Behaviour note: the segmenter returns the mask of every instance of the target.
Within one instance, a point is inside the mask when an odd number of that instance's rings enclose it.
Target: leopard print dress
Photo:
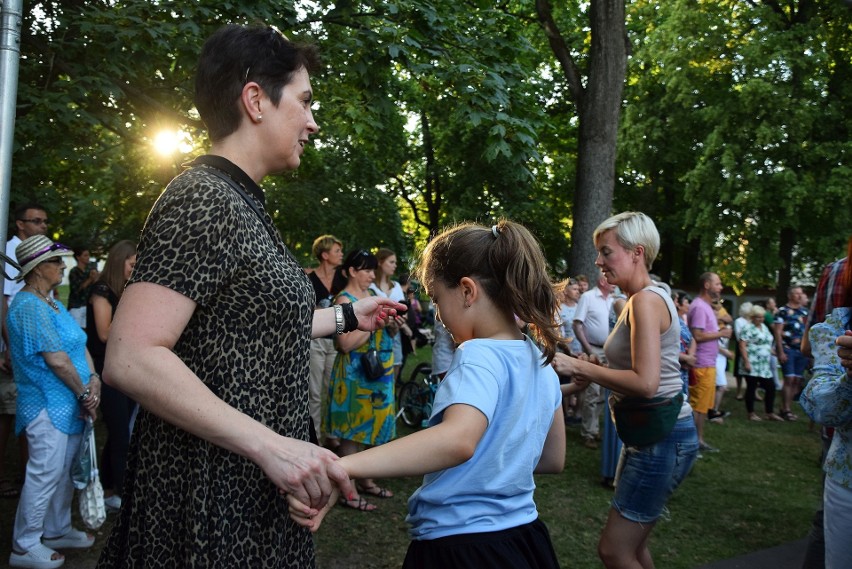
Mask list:
[[[267,214],[263,222],[233,188],[201,167],[188,170],[174,179],[152,209],[139,244],[138,261],[130,282],[152,282],[179,292],[197,303],[196,310],[173,350],[220,399],[282,435],[307,441],[309,437],[308,388],[309,350],[314,299],[311,284],[276,233]],[[98,568],[257,567],[303,568],[316,566],[311,534],[290,521],[285,501],[255,463],[194,436],[142,410],[133,431],[121,512],[99,561]],[[263,200],[259,188],[237,168],[236,181],[252,185]]]

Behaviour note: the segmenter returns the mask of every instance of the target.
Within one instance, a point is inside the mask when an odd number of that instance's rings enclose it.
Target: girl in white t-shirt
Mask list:
[[[403,567],[460,567],[555,568],[559,567],[546,526],[541,522],[533,499],[534,473],[556,473],[564,469],[565,435],[558,378],[550,366],[559,336],[553,313],[556,299],[538,242],[523,226],[503,220],[491,228],[468,223],[449,229],[430,242],[423,254],[418,276],[437,308],[437,314],[459,346],[435,398],[429,428],[369,450],[342,458],[339,462],[353,478],[425,475],[422,486],[408,500],[412,540]],[[316,511],[289,497],[291,517],[299,524],[317,530],[328,508]],[[533,325],[541,349],[515,325],[514,314]]]

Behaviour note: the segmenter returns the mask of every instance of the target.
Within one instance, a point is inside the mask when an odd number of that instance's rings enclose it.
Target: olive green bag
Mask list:
[[[632,397],[624,398],[612,405],[612,417],[620,439],[626,445],[639,447],[652,445],[665,439],[673,429],[682,406],[684,397],[680,392],[676,397],[662,397],[646,398]]]

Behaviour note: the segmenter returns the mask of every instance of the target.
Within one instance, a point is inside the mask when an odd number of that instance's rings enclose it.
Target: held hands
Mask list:
[[[280,437],[282,444],[277,444],[261,454],[261,459],[257,462],[268,478],[279,488],[279,492],[294,498],[303,505],[318,512],[328,504],[337,488],[346,496],[353,494],[354,490],[347,473],[336,461],[338,457],[330,451],[310,443],[294,439]]]
[[[406,305],[391,300],[383,297],[370,296],[353,303],[354,313],[358,320],[358,329],[364,331],[370,332],[381,328],[388,324],[389,319],[396,317],[398,312],[403,312],[407,309]]]
[[[288,503],[290,517],[296,524],[309,529],[313,534],[318,530],[324,518],[331,509],[336,503],[340,495],[339,489],[335,487],[333,490],[328,502],[325,506],[318,510],[310,507],[304,504],[291,495],[286,496]],[[358,500],[357,493],[349,498]]]

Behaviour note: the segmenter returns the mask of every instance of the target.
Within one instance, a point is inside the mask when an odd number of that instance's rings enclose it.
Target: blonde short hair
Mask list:
[[[659,233],[653,221],[648,216],[641,212],[624,212],[609,218],[600,224],[594,231],[593,238],[596,244],[601,235],[607,231],[614,230],[617,241],[624,248],[631,249],[637,246],[643,246],[646,267],[649,271],[660,249],[660,240]]]

